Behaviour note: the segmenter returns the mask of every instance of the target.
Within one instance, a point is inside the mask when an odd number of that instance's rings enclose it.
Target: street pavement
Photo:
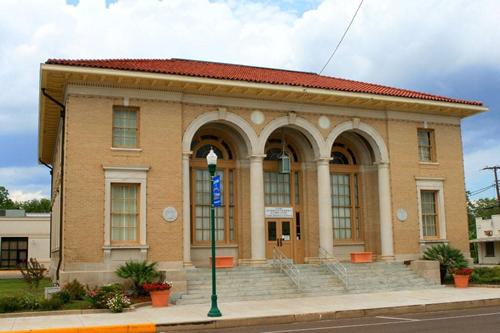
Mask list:
[[[287,332],[294,333],[322,333],[326,332],[349,333],[398,333],[402,332],[409,333],[413,332],[418,333],[424,332],[429,333],[466,332],[489,333],[496,333],[500,332],[500,306],[490,307],[461,310],[446,311],[412,314],[403,314],[391,316],[377,316],[353,319],[342,319],[326,320],[303,323],[297,323],[277,325],[271,325],[247,327],[241,327],[237,329],[237,333],[283,333]],[[189,332],[204,333],[213,333],[211,332],[224,333],[235,332],[235,328],[230,328],[226,329],[202,330],[194,330]]]

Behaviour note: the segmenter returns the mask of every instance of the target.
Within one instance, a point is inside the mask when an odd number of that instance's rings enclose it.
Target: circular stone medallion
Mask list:
[[[256,110],[251,113],[251,121],[255,124],[259,125],[263,123],[265,119],[265,117],[263,113],[260,111]]]
[[[164,209],[162,215],[166,222],[174,222],[177,218],[178,215],[176,209],[173,207],[168,207]]]
[[[330,121],[328,117],[324,116],[320,116],[318,120],[318,125],[323,129],[328,129],[330,126]]]
[[[397,217],[400,222],[403,222],[407,220],[408,216],[408,214],[406,210],[402,208],[399,208],[396,213]]]

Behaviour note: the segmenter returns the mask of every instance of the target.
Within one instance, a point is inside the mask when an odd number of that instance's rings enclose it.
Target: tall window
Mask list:
[[[438,237],[438,216],[436,203],[436,199],[437,191],[421,190],[421,203],[422,225],[422,229],[424,238],[434,238]]]
[[[138,147],[138,108],[129,107],[115,106],[113,110],[113,139],[112,146],[119,148],[134,148]]]
[[[359,192],[359,169],[356,162],[356,159],[352,151],[343,144],[337,143],[334,147],[331,154],[332,158],[330,166],[331,175],[330,180],[331,192],[333,229],[334,239],[339,240],[351,241],[360,240],[362,237],[360,230],[361,220],[361,216]]]
[[[138,230],[137,226],[139,209],[138,208],[138,199],[139,185],[135,184],[111,184],[111,241],[127,241],[134,242],[138,240]]]
[[[0,266],[1,269],[14,269],[20,266],[25,266],[28,258],[28,237],[1,237],[1,247],[0,251],[1,255]]]
[[[485,256],[488,257],[495,257],[495,243],[493,242],[485,242],[485,249],[486,251]]]
[[[431,161],[435,161],[434,133],[434,130],[424,129],[418,129],[418,140],[419,160],[426,162]]]
[[[236,240],[236,236],[235,171],[236,164],[234,158],[233,151],[227,141],[218,135],[214,135],[212,130],[209,134],[200,134],[194,137],[192,144],[193,156],[191,162],[192,221],[192,235],[194,243],[208,243],[210,240],[210,210],[211,206],[210,195],[210,175],[207,169],[206,160],[206,156],[212,148],[218,157],[216,174],[220,176],[221,182],[221,206],[215,208],[215,236],[217,241],[221,243],[234,243]]]

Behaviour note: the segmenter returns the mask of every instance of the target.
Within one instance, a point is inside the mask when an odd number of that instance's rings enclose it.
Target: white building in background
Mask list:
[[[494,264],[492,265],[500,264],[500,215],[494,215],[489,219],[476,218],[476,225],[477,239],[470,241],[473,243],[478,243],[478,250],[479,264]]]
[[[20,265],[25,264],[29,258],[35,258],[48,269],[50,262],[50,213],[27,213],[23,210],[0,210],[0,269],[15,269]]]

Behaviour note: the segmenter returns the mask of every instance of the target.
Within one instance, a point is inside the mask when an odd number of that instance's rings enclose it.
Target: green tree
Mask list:
[[[27,213],[43,213],[50,212],[51,210],[51,202],[49,199],[43,198],[41,199],[35,199],[22,202],[18,203],[20,209],[24,209]]]
[[[16,203],[12,201],[9,197],[9,193],[7,189],[3,186],[0,186],[0,209],[16,209],[17,207]]]

